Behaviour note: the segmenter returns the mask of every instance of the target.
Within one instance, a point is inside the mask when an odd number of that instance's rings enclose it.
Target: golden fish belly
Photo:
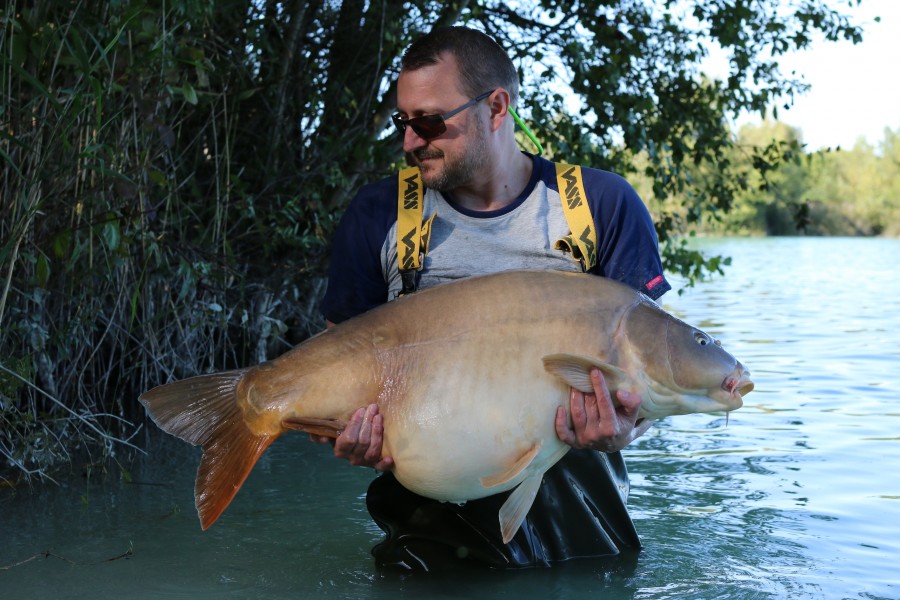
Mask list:
[[[557,407],[568,402],[568,386],[541,368],[541,358],[549,341],[534,339],[520,345],[496,344],[504,335],[501,327],[490,335],[478,330],[429,343],[429,356],[440,357],[436,360],[423,360],[409,356],[396,360],[403,365],[405,383],[398,396],[381,399],[380,404],[385,421],[384,453],[395,460],[395,476],[404,486],[418,494],[441,500],[462,501],[479,498],[511,489],[528,475],[545,471],[559,458],[563,445],[555,434],[554,421]],[[506,481],[488,486],[482,481],[507,472],[537,446],[537,453],[525,468]]]

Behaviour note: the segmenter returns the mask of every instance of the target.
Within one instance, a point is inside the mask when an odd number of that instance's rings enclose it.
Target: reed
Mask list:
[[[259,362],[283,351],[321,327],[315,306],[321,291],[325,243],[334,221],[317,200],[334,189],[315,183],[310,171],[296,170],[295,160],[274,160],[255,145],[264,142],[267,96],[254,99],[253,61],[237,61],[210,19],[212,3],[167,4],[6,0],[0,40],[0,159],[2,163],[0,210],[0,453],[8,468],[0,468],[0,478],[52,477],[52,467],[78,448],[105,457],[137,448],[135,437],[145,419],[135,399],[144,390],[178,377]]]

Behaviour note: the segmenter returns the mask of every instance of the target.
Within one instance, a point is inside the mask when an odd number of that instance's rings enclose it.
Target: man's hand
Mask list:
[[[339,458],[346,459],[353,465],[371,467],[381,471],[391,470],[394,465],[392,457],[381,457],[383,440],[383,417],[379,413],[377,404],[372,404],[367,407],[360,408],[355,411],[347,425],[334,442],[334,455]],[[325,442],[331,442],[331,438],[310,435],[312,441]]]
[[[619,389],[616,396],[621,406],[617,407],[613,404],[606,382],[600,370],[592,367],[590,375],[594,394],[585,394],[573,388],[570,393],[569,408],[571,415],[571,424],[564,407],[558,407],[555,422],[556,431],[560,440],[575,448],[590,448],[606,452],[614,452],[622,449],[650,428],[652,421],[637,418],[641,402],[640,395]]]

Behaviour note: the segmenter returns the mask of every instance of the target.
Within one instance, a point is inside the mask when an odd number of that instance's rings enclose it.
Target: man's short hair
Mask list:
[[[459,68],[462,92],[473,98],[485,92],[502,87],[510,93],[510,105],[516,106],[518,96],[519,84],[517,71],[507,53],[493,38],[482,32],[462,26],[436,28],[411,44],[404,53],[401,60],[401,70],[412,71],[435,64],[442,53],[449,52],[456,58]]]

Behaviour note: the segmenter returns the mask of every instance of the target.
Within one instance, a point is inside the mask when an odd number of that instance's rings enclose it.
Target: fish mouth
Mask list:
[[[648,418],[660,418],[672,415],[698,413],[729,412],[743,407],[742,397],[754,389],[754,384],[750,377],[750,372],[739,363],[718,385],[713,384],[714,379],[706,382],[712,387],[680,388],[674,389],[652,380],[645,379],[645,401],[642,408]]]
[[[732,384],[732,393],[737,393],[743,396],[750,392],[754,389],[755,385],[750,378],[750,371],[742,368],[740,370],[740,375],[737,381]]]
[[[722,389],[727,392],[730,400],[737,405],[738,409],[742,404],[742,397],[752,391],[755,386],[753,382],[750,378],[750,372],[739,365],[734,373],[725,378],[722,384]]]

